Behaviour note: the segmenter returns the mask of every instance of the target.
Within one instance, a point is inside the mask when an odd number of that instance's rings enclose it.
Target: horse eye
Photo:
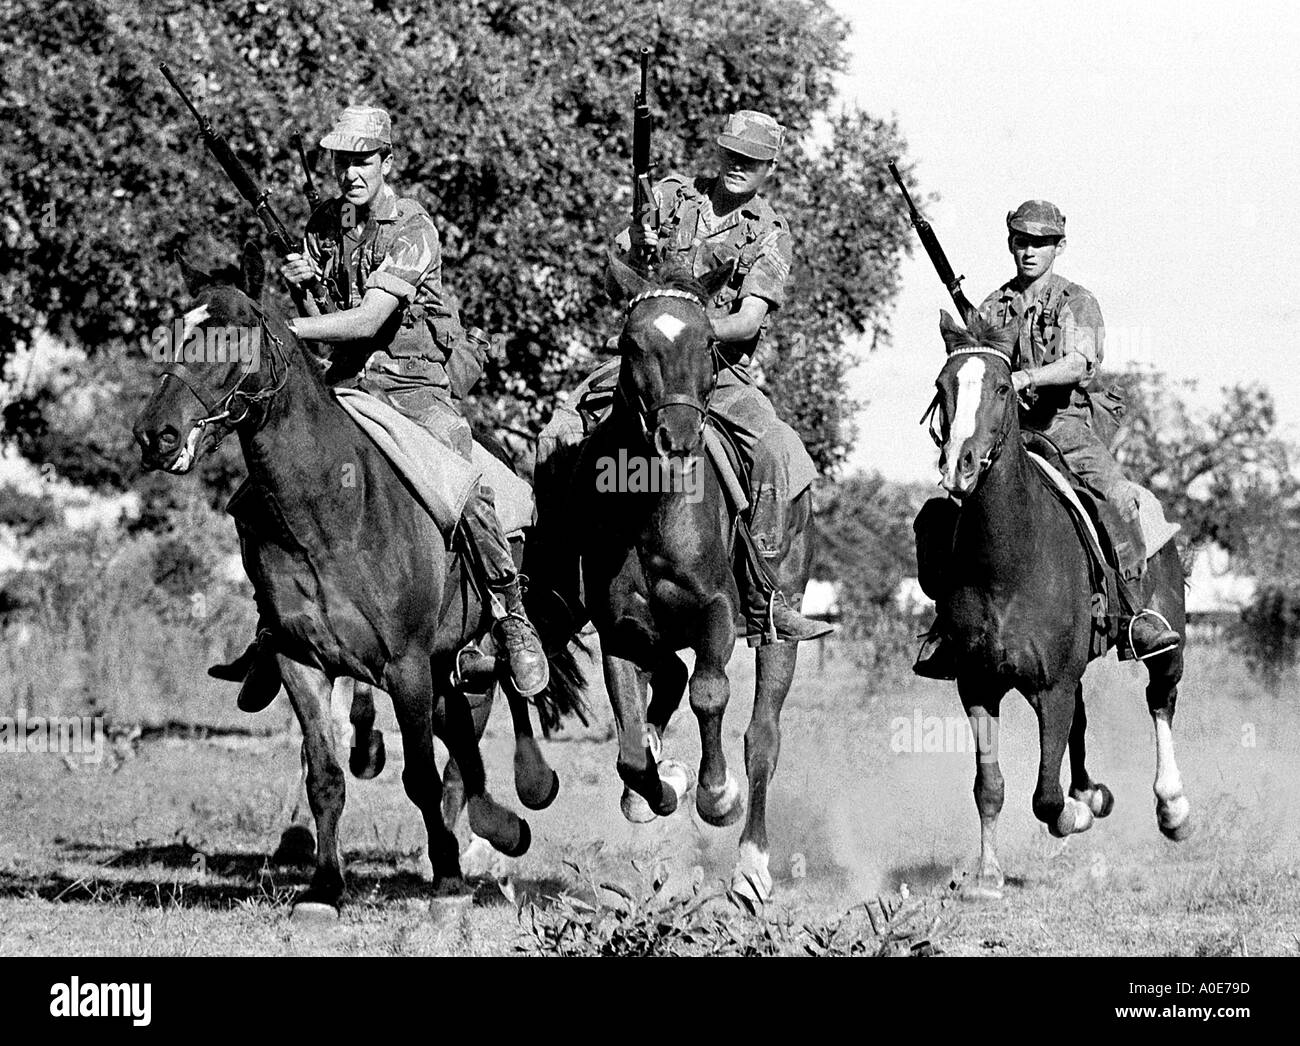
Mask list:
[[[998,386],[996,390],[996,394],[1001,397],[1005,397],[1010,391],[1010,386],[1004,383]]]

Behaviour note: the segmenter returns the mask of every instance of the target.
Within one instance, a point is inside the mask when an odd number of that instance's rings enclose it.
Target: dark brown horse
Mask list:
[[[315,360],[275,313],[259,304],[265,275],[259,253],[245,249],[238,287],[219,285],[209,275],[183,267],[196,307],[186,314],[186,327],[224,328],[259,333],[262,349],[256,369],[240,363],[171,364],[134,427],[146,466],[182,474],[233,430],[238,435],[249,474],[248,492],[232,510],[239,521],[244,565],[276,640],[283,681],[303,731],[308,796],[318,832],[315,875],[295,908],[300,914],[336,914],[345,888],[338,828],[344,804],[344,776],[331,735],[330,699],[333,679],[347,676],[390,694],[404,741],[404,789],[424,816],[437,896],[463,892],[457,842],[439,807],[444,794],[434,758],[434,735],[443,740],[462,778],[471,828],[501,852],[515,857],[529,849],[529,825],[489,796],[478,741],[484,717],[450,682],[453,658],[467,640],[485,635],[491,623],[461,561],[389,463],[332,396]],[[541,696],[547,718],[582,709],[572,659],[561,652],[552,661],[552,687]],[[353,770],[363,777],[374,768],[373,704],[363,699],[354,715]],[[521,792],[542,801],[553,794],[554,775],[537,754]]]
[[[618,742],[617,770],[626,787],[621,808],[630,821],[672,814],[690,789],[689,770],[661,754],[662,736],[688,685],[690,704],[698,719],[702,745],[695,808],[709,825],[730,826],[744,814],[744,795],[722,752],[722,720],[730,696],[726,668],[734,648],[741,605],[734,576],[730,513],[713,466],[705,459],[703,438],[718,367],[704,302],[712,296],[711,279],[726,280],[726,268],[697,282],[689,273],[662,274],[663,283],[650,282],[613,258],[610,273],[630,303],[618,350],[623,360],[612,413],[581,446],[568,484],[552,504],[539,499],[539,527],[566,535],[580,554],[586,606],[600,635],[604,675],[616,719]],[[731,887],[755,903],[765,901],[772,890],[766,826],[767,793],[779,753],[779,715],[793,678],[798,646],[779,642],[758,648],[755,705],[744,740],[750,804]],[[804,491],[792,509],[777,576],[785,593],[803,593],[812,552],[810,492]],[[690,678],[676,651],[688,648],[697,656]],[[635,473],[658,478],[637,484]],[[545,565],[529,570],[536,582]],[[610,482],[613,473],[630,482]]]
[[[1106,786],[1091,779],[1085,767],[1085,714],[1081,679],[1089,660],[1093,620],[1090,613],[1091,588],[1086,554],[1066,509],[1050,491],[1024,449],[1012,379],[1014,330],[989,328],[976,316],[966,331],[944,312],[940,326],[949,356],[937,379],[943,486],[961,504],[940,607],[949,624],[957,667],[958,691],[970,721],[977,749],[975,798],[981,821],[981,853],[977,876],[965,891],[973,897],[998,897],[1004,882],[995,851],[996,823],[1005,790],[997,758],[997,732],[1000,701],[1011,688],[1022,692],[1038,715],[1041,759],[1032,810],[1056,837],[1084,831],[1111,811],[1114,798]],[[1166,837],[1182,840],[1190,831],[1190,807],[1174,757],[1171,726],[1184,662],[1181,648],[1145,661],[1150,678],[1145,695],[1156,733],[1156,821]],[[1179,634],[1185,634],[1182,566],[1171,541],[1151,559],[1143,581],[1144,604],[1161,612]],[[1071,792],[1064,796],[1059,775],[1067,746],[1070,754]]]

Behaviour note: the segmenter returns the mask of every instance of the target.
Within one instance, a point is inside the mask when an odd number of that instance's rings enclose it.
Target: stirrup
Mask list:
[[[1171,632],[1175,632],[1170,623],[1164,616],[1157,611],[1144,608],[1131,616],[1128,623],[1127,632],[1128,648],[1133,660],[1138,661],[1144,661],[1168,652],[1177,648],[1177,643],[1169,644],[1139,656],[1134,646],[1133,635],[1133,627],[1137,620],[1145,616],[1153,617],[1161,623],[1165,629]]]

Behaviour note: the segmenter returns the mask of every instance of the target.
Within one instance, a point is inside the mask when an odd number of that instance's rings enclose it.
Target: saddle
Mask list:
[[[1108,614],[1108,609],[1119,604],[1118,578],[1113,551],[1093,492],[1066,464],[1063,454],[1049,437],[1039,431],[1027,430],[1022,433],[1024,446],[1045,486],[1066,509],[1088,558],[1091,595],[1090,612],[1094,622],[1089,659],[1103,656],[1118,637],[1118,615]]]

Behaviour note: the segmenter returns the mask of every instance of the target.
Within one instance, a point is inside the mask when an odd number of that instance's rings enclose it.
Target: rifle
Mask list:
[[[965,296],[960,285],[965,276],[956,276],[930,224],[917,209],[901,177],[895,161],[889,161],[888,168],[903,195],[909,209],[911,222],[940,279],[946,287],[964,322],[968,325],[977,311]]]
[[[302,189],[312,213],[320,206],[321,198],[314,185],[311,169],[303,145],[301,133],[295,132],[291,137],[291,144],[295,149],[299,156],[305,179]]]
[[[159,67],[163,76],[180,97],[198,123],[204,143],[242,197],[250,204],[272,240],[273,247],[282,258],[301,249],[290,237],[285,227],[269,204],[269,191],[260,188],[235,155],[223,135],[215,130],[210,120],[200,114],[186,93],[176,81],[166,63],[160,63]],[[317,278],[298,286],[290,286],[290,293],[296,306],[302,311],[306,295],[310,295],[317,309],[322,313],[335,311],[334,306]]]
[[[633,166],[633,187],[632,220],[633,226],[648,224],[653,228],[658,228],[658,210],[649,176],[654,165],[650,159],[653,122],[648,103],[648,66],[650,50],[647,46],[640,49],[640,89],[634,98],[634,113],[632,146]],[[632,255],[634,266],[648,266],[651,253],[644,244],[638,245],[634,237]]]

